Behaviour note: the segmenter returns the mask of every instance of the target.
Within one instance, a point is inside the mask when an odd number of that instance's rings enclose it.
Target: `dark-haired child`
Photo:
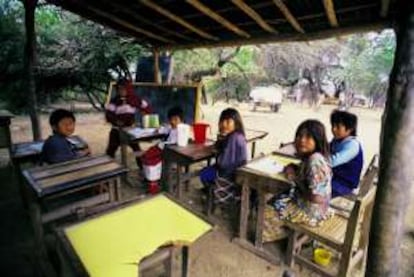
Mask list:
[[[138,110],[145,114],[150,112],[149,104],[144,100],[139,98],[135,95],[131,81],[124,79],[120,79],[116,86],[117,94],[106,107],[105,112],[107,121],[112,124],[112,127],[109,136],[109,140],[106,152],[107,155],[114,157],[117,150],[120,145],[120,136],[119,129],[132,126],[135,122],[135,116]],[[135,155],[140,154],[140,146],[136,143],[132,143],[129,145],[133,150]],[[136,158],[138,166],[142,167],[139,158]]]
[[[170,109],[167,115],[169,124],[166,128],[162,133],[167,133],[168,135],[165,141],[163,141],[158,144],[151,147],[146,151],[142,153],[141,158],[144,165],[144,173],[145,177],[150,183],[149,190],[151,187],[151,181],[153,183],[162,176],[154,176],[148,168],[149,163],[154,169],[157,168],[161,169],[162,165],[162,152],[164,148],[165,144],[177,144],[177,128],[178,124],[184,122],[184,113],[182,109],[178,106]],[[154,172],[161,172],[161,170],[154,170]],[[159,188],[157,183],[157,187],[156,192]]]
[[[167,114],[168,119],[169,123],[168,130],[168,136],[166,140],[167,143],[172,144],[176,144],[177,142],[177,125],[184,122],[184,113],[181,107],[176,106],[170,109]]]
[[[218,176],[226,179],[234,183],[236,169],[247,162],[247,144],[242,120],[238,110],[231,108],[223,110],[219,119],[219,136],[216,143],[217,155],[216,164],[205,168],[200,173],[200,178],[206,189],[216,182],[215,181]]]
[[[295,147],[298,155],[302,162],[298,169],[290,165],[284,169],[288,179],[292,180],[296,185],[292,198],[295,200],[294,204],[296,208],[295,212],[290,211],[290,214],[285,214],[281,211],[281,217],[299,217],[305,223],[314,226],[326,219],[329,215],[329,204],[331,197],[331,182],[332,172],[329,163],[329,147],[326,135],[325,129],[322,123],[316,120],[307,120],[299,125],[295,135]],[[282,206],[275,204],[276,208]],[[302,212],[304,216],[300,216]]]
[[[67,110],[61,109],[57,109],[50,114],[49,122],[52,129],[53,133],[45,142],[42,149],[41,158],[42,162],[45,162],[50,164],[68,161],[88,155],[90,152],[89,148],[80,151],[75,149],[75,145],[71,143],[67,138],[74,133],[76,120],[73,113]]]
[[[363,165],[363,153],[362,146],[356,138],[357,132],[357,116],[349,112],[336,110],[331,115],[330,122],[331,120],[332,132],[334,137],[330,144],[331,158],[331,165],[333,170],[332,187],[332,197],[342,196],[344,195],[351,194],[358,186]]]

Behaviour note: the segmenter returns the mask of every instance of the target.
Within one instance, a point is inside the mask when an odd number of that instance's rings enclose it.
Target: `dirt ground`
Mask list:
[[[251,253],[230,242],[227,231],[218,229],[204,238],[192,249],[191,268],[192,276],[202,277],[213,276],[239,276],[281,276],[284,266],[275,266],[270,264]],[[302,120],[313,118],[321,120],[328,128],[329,138],[331,138],[329,126],[329,114],[335,106],[322,106],[318,111],[288,103],[282,107],[279,113],[270,112],[268,108],[260,109],[253,113],[248,104],[235,104],[231,106],[238,108],[241,113],[246,128],[266,131],[270,134],[257,144],[257,153],[268,153],[278,148],[280,142],[288,142],[292,140],[296,128]],[[104,153],[110,126],[105,122],[102,114],[93,112],[89,113],[77,113],[76,133],[88,142],[94,154]],[[359,116],[358,136],[364,147],[365,164],[368,164],[372,156],[379,151],[379,136],[382,111],[356,108],[350,110]],[[406,235],[401,248],[403,259],[402,276],[414,276],[414,266],[412,262],[414,255],[414,213],[408,213],[406,223]],[[19,117],[12,120],[12,129],[13,143],[31,140],[31,131],[28,117]],[[210,136],[214,137],[217,129],[217,122],[220,112],[230,105],[219,103],[213,106],[202,106],[203,121],[212,125]],[[42,121],[43,137],[46,138],[51,131],[47,123],[47,115],[42,115]],[[128,187],[123,194],[133,194],[138,192]],[[5,244],[0,244],[0,256],[5,253]],[[414,207],[414,197],[413,195],[409,211]],[[296,276],[307,276],[306,272],[301,272]],[[32,276],[26,274],[17,276]],[[414,188],[410,194],[414,195]]]

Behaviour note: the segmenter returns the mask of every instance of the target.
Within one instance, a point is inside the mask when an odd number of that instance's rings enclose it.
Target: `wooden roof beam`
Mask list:
[[[380,13],[381,17],[387,17],[389,10],[389,8],[391,0],[381,0],[381,11]]]
[[[305,33],[305,32],[299,23],[296,19],[292,14],[288,8],[283,1],[284,0],[273,0],[273,1],[291,25],[295,30],[301,33]]]
[[[149,0],[139,0],[139,2],[165,16],[171,20],[181,25],[199,35],[204,38],[212,40],[219,40],[218,38],[209,34],[198,28],[186,21],[162,7]]]
[[[127,14],[132,18],[136,20],[144,23],[147,24],[152,27],[167,34],[184,39],[190,41],[195,41],[195,39],[189,37],[182,34],[178,32],[175,32],[167,28],[163,27],[148,19],[139,15],[139,14],[135,12],[131,9],[128,9],[117,3],[119,2],[110,2],[106,3],[108,4],[115,9]]]
[[[249,38],[250,38],[250,35],[229,21],[203,4],[197,0],[186,0],[186,2],[190,4],[195,8],[204,14],[211,18],[225,27],[231,31],[237,34],[242,37]]]
[[[270,33],[277,33],[277,31],[271,26],[254,10],[242,0],[231,0],[236,6],[254,20],[260,27]]]
[[[338,27],[339,25],[337,19],[335,10],[333,0],[323,0],[323,3],[325,10],[327,16],[330,24],[333,27]]]
[[[82,5],[86,8],[97,15],[108,19],[128,29],[132,30],[136,32],[144,35],[150,38],[166,43],[174,43],[174,41],[167,39],[157,35],[138,27],[133,25],[128,22],[117,17],[114,17],[113,15],[88,5]]]

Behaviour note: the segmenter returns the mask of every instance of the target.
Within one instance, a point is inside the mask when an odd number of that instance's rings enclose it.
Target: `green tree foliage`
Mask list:
[[[214,100],[236,98],[241,101],[247,98],[249,92],[253,86],[277,83],[287,86],[293,86],[303,76],[303,72],[310,72],[310,76],[319,88],[326,82],[334,83],[336,88],[345,83],[348,89],[369,95],[373,98],[379,98],[385,95],[387,79],[394,58],[395,44],[394,33],[390,30],[379,33],[359,34],[340,38],[304,43],[295,42],[231,48],[199,49],[173,52],[173,82],[180,83],[202,80],[207,91]],[[123,37],[113,31],[42,2],[36,11],[37,53],[36,83],[38,98],[42,104],[63,97],[82,97],[91,101],[97,108],[101,108],[104,101],[108,83],[118,76],[128,74],[129,64],[136,62],[141,55],[149,55],[148,51],[136,44],[134,39]],[[24,77],[23,63],[24,35],[24,12],[22,4],[19,0],[0,0],[0,98],[2,105],[15,111],[25,109],[25,89],[22,81]]]
[[[101,108],[104,102],[108,83],[115,77],[128,74],[128,65],[136,60],[145,51],[132,39],[124,38],[115,32],[49,5],[42,5],[36,9],[37,55],[36,81],[38,98],[41,104],[48,100],[52,100],[67,95],[69,90],[71,95],[75,92],[87,97],[97,108]],[[23,53],[24,43],[23,8],[20,2],[16,0],[1,0],[0,6],[0,65],[1,74],[0,85],[0,99],[12,110],[23,110],[26,104],[22,79],[23,75]]]
[[[386,30],[378,34],[376,33],[362,34],[350,36],[344,41],[344,46],[341,54],[341,59],[343,68],[333,71],[332,75],[338,78],[345,80],[349,88],[353,91],[367,95],[372,94],[372,88],[387,81],[388,76],[393,64],[395,48],[396,46],[394,31]],[[383,95],[386,91],[380,91]]]

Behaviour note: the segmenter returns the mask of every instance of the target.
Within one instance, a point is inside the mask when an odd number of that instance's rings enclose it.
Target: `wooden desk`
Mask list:
[[[182,183],[187,183],[193,177],[198,176],[198,172],[194,172],[190,175],[190,166],[198,162],[207,161],[208,165],[210,165],[211,161],[215,156],[216,152],[213,141],[208,141],[204,144],[197,144],[191,143],[184,147],[182,147],[175,145],[168,145],[164,148],[163,155],[163,160],[162,179],[168,186],[170,193],[174,195],[179,199],[181,199],[183,190]],[[177,175],[175,184],[171,180],[170,172],[172,164],[177,164]],[[183,176],[181,173],[184,169],[185,173]]]
[[[27,204],[24,193],[25,190],[24,185],[24,181],[21,174],[22,170],[22,165],[26,163],[33,165],[38,164],[40,160],[41,154],[42,149],[44,144],[44,140],[40,140],[38,141],[34,141],[18,143],[12,145],[11,152],[11,159],[14,170],[14,174],[18,180],[19,189],[23,205],[27,208],[26,204]],[[88,147],[87,143],[78,136],[72,136],[69,138],[75,146],[77,150],[82,150]]]
[[[43,224],[77,213],[88,207],[102,203],[111,201],[112,202],[120,199],[120,176],[126,172],[126,169],[107,156],[99,156],[95,157],[88,157],[57,164],[41,167],[37,167],[22,171],[23,175],[28,185],[28,189],[25,190],[31,217],[34,228],[36,241],[41,246],[43,243]],[[96,186],[100,186],[104,184],[108,187],[108,192],[102,192],[94,196],[88,197],[81,200],[71,200],[65,202],[70,202],[63,205],[56,200],[62,200],[63,196],[72,195],[77,192]],[[55,205],[48,211],[40,207],[46,207],[49,203]]]
[[[74,224],[57,228],[59,250],[63,265],[76,276],[101,276],[134,277],[143,273],[149,269],[167,261],[166,276],[187,276],[189,264],[189,250],[190,246],[213,229],[213,225],[195,214],[167,195],[161,194],[156,196],[121,204]],[[176,259],[173,258],[176,253],[182,256],[180,275],[175,271],[177,267],[172,265]]]
[[[247,143],[252,143],[251,154],[251,155],[252,160],[255,156],[256,146],[256,142],[264,138],[268,135],[268,132],[258,130],[246,129],[245,131],[246,135],[246,139]]]
[[[29,161],[34,163],[38,162],[40,157],[43,146],[45,141],[41,140],[39,141],[34,141],[18,143],[12,145],[11,157],[14,164],[19,165],[20,163]],[[77,150],[81,150],[87,148],[87,143],[82,139],[78,136],[72,136],[69,138],[74,145]]]
[[[214,145],[214,141],[209,140],[204,144],[197,144],[191,143],[184,147],[182,147],[175,145],[166,146],[163,152],[163,159],[164,163],[162,180],[168,184],[170,193],[175,195],[180,200],[182,196],[182,183],[188,184],[190,179],[197,176],[199,172],[190,173],[190,166],[199,162],[206,161],[209,166],[213,158],[215,158],[216,152]],[[268,135],[268,132],[246,129],[246,139],[247,143],[252,143],[252,147],[251,152],[253,158],[255,153],[256,142],[262,139]],[[172,164],[177,164],[177,165],[177,175],[175,185],[171,180],[169,172]],[[178,174],[182,172],[184,168],[185,174]]]
[[[273,154],[258,158],[252,161],[246,165],[237,170],[236,183],[242,186],[242,192],[240,218],[239,237],[234,240],[242,246],[250,250],[256,254],[272,262],[278,262],[275,257],[263,249],[263,243],[262,239],[265,202],[265,196],[267,193],[276,194],[282,193],[290,188],[290,183],[282,173],[274,173],[280,171],[277,167],[283,167],[290,163],[299,163],[299,160],[280,154]],[[247,239],[250,208],[250,196],[252,188],[257,191],[258,205],[254,244],[253,244]],[[272,163],[276,162],[279,166],[268,166],[269,162]]]

